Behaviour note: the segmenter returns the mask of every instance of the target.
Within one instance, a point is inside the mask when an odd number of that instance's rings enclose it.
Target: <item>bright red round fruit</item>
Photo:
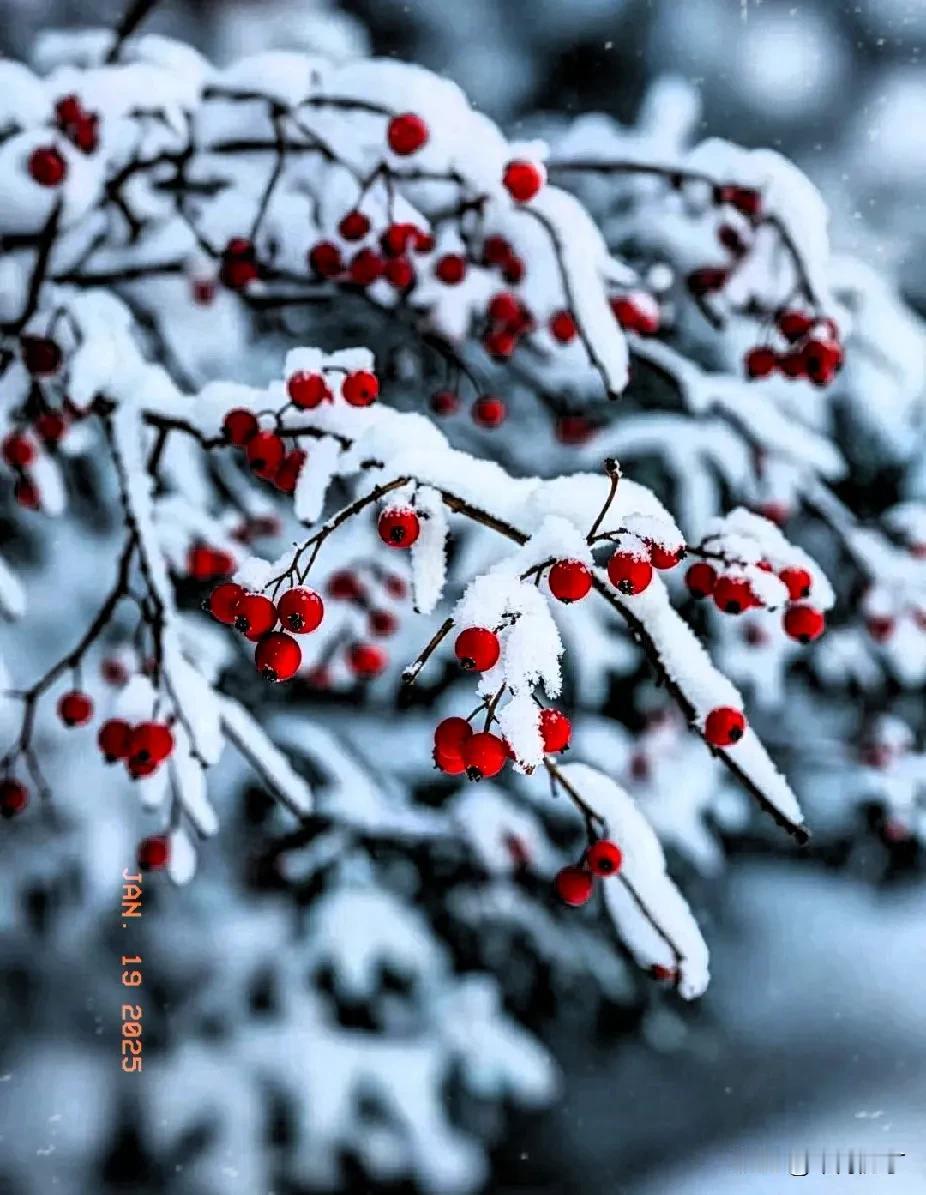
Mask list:
[[[341,273],[344,267],[340,249],[331,241],[322,241],[315,244],[308,253],[308,263],[311,269],[320,277],[324,279],[332,279]]]
[[[580,560],[563,560],[555,563],[550,570],[548,581],[551,592],[560,602],[569,603],[580,600],[588,594],[592,585],[592,576],[586,565]]]
[[[586,864],[592,873],[601,877],[615,876],[620,870],[623,858],[620,848],[612,841],[608,839],[600,839],[590,846],[587,851],[585,857]]]
[[[89,722],[93,714],[93,703],[89,695],[79,690],[72,690],[62,695],[57,706],[59,717],[68,727],[76,727],[84,725]]]
[[[231,582],[224,582],[214,589],[207,600],[206,607],[209,613],[218,621],[226,625],[231,625],[234,621],[238,603],[245,595],[245,590],[238,584]]]
[[[301,409],[315,409],[323,402],[331,399],[331,392],[323,375],[304,371],[297,371],[288,377],[286,385],[288,395],[293,404]]]
[[[281,438],[271,431],[258,431],[246,444],[246,454],[250,467],[254,473],[270,481],[282,463],[286,452],[285,445]]]
[[[398,618],[392,611],[380,609],[370,611],[369,622],[370,633],[378,637],[388,637],[395,633],[398,628]]]
[[[812,581],[811,574],[805,569],[795,566],[783,568],[779,574],[780,580],[786,585],[791,600],[796,601],[810,596]]]
[[[223,422],[223,430],[228,442],[237,447],[244,447],[259,432],[259,425],[256,416],[251,412],[243,408],[234,408],[225,415]]]
[[[434,270],[435,276],[446,285],[457,285],[465,279],[467,265],[466,258],[461,254],[446,254],[435,262]]]
[[[240,598],[235,608],[234,627],[252,641],[257,641],[273,629],[276,623],[278,615],[277,608],[269,598],[263,594],[249,593]]]
[[[483,672],[493,667],[499,659],[501,649],[499,640],[494,631],[479,627],[471,627],[463,630],[457,637],[454,650],[457,658],[463,668],[469,671]]]
[[[464,718],[453,716],[442,720],[435,729],[434,742],[435,749],[443,753],[460,755],[464,745],[473,735],[472,727]]]
[[[294,494],[301,471],[307,459],[307,453],[300,449],[293,449],[286,454],[280,465],[274,473],[272,479],[274,486],[281,492],[287,494]]]
[[[565,904],[571,907],[579,907],[585,905],[592,896],[594,880],[591,872],[584,868],[573,866],[567,866],[559,871],[554,879],[554,888],[559,899]]]
[[[735,745],[743,736],[746,725],[746,719],[741,711],[732,707],[715,707],[707,716],[705,723],[705,738],[710,745],[717,747],[727,747]]]
[[[255,654],[255,665],[259,673],[268,680],[275,682],[283,682],[295,675],[301,663],[302,653],[298,643],[288,635],[281,632],[272,632],[259,642]]]
[[[364,590],[359,578],[353,573],[348,570],[339,570],[330,576],[327,585],[327,593],[330,598],[337,600],[357,601],[363,598]]]
[[[783,619],[783,626],[786,633],[789,637],[803,644],[808,644],[821,636],[825,628],[825,618],[822,612],[809,605],[795,605],[786,610]]]
[[[142,870],[162,870],[168,865],[170,858],[170,846],[169,839],[164,835],[146,837],[138,845],[136,852],[137,863]]]
[[[379,392],[379,383],[375,374],[369,371],[361,370],[349,374],[345,379],[342,386],[342,393],[345,400],[349,405],[356,407],[365,407],[370,405],[377,399]]]
[[[717,580],[717,573],[711,565],[705,562],[698,562],[689,567],[686,573],[685,580],[689,591],[694,598],[701,599],[709,596],[713,593]]]
[[[409,260],[403,257],[389,259],[384,266],[384,276],[391,286],[400,291],[405,291],[413,285],[416,277],[414,268]]]
[[[648,587],[652,579],[653,567],[649,560],[630,552],[618,550],[612,556],[608,563],[607,569],[610,581],[619,592],[626,595],[638,595]]]
[[[461,775],[466,769],[461,753],[445,750],[435,747],[433,753],[434,761],[439,770],[448,775]]]
[[[370,219],[361,211],[354,209],[345,214],[338,226],[340,235],[347,241],[359,241],[370,231]]]
[[[472,408],[472,418],[479,425],[486,428],[495,428],[503,423],[507,415],[507,407],[503,400],[493,395],[483,395],[477,399]]]
[[[420,522],[416,512],[408,508],[383,510],[378,519],[377,528],[380,539],[391,548],[402,549],[411,547],[418,539],[420,532]]]
[[[454,414],[459,408],[459,397],[454,390],[445,389],[434,392],[430,398],[430,408],[437,415],[443,417]]]
[[[513,354],[517,346],[517,338],[515,334],[506,328],[492,328],[485,333],[482,341],[484,349],[495,361],[504,361],[509,359]]]
[[[516,202],[525,203],[534,198],[540,190],[544,182],[544,173],[541,167],[534,163],[526,160],[513,160],[506,165],[503,175],[503,183],[507,191]]]
[[[65,415],[59,411],[47,410],[38,415],[33,424],[36,432],[47,447],[53,447],[61,441],[67,429],[67,421]]]
[[[380,254],[368,248],[363,248],[351,260],[348,269],[350,281],[355,285],[361,287],[369,287],[383,276],[385,268],[385,261]]]
[[[12,432],[3,439],[1,448],[3,460],[13,469],[24,469],[33,463],[36,455],[36,449],[33,441],[21,433]]]
[[[508,261],[512,253],[512,248],[510,244],[504,237],[494,234],[487,235],[483,243],[482,258],[483,264],[489,266],[502,266]]]
[[[813,317],[804,313],[792,310],[781,312],[776,319],[776,323],[779,330],[788,341],[793,342],[801,340],[810,330],[814,322]]]
[[[382,649],[374,645],[365,643],[358,643],[351,647],[348,657],[349,666],[354,675],[361,679],[372,679],[383,672],[388,662],[386,654]]]
[[[760,346],[753,348],[746,353],[744,360],[744,364],[747,376],[754,379],[767,377],[774,372],[777,362],[776,352],[769,348]]]
[[[9,819],[21,813],[28,806],[29,794],[25,786],[17,781],[8,778],[0,781],[0,816]]]
[[[421,117],[413,113],[403,113],[392,118],[389,123],[387,131],[387,139],[390,149],[396,154],[402,156],[408,156],[418,151],[427,143],[429,135],[428,126]]]
[[[558,753],[566,749],[569,745],[572,727],[570,719],[561,711],[551,708],[546,708],[541,711],[539,718],[539,726],[545,753]]]
[[[65,159],[58,149],[52,146],[37,147],[31,154],[28,161],[28,169],[30,175],[36,183],[46,187],[55,187],[60,185],[65,179],[67,172],[67,164]]]
[[[758,604],[748,580],[744,578],[737,578],[724,575],[717,579],[713,592],[713,599],[718,608],[728,614],[736,615]]]
[[[677,566],[686,553],[686,549],[682,547],[674,551],[668,550],[661,545],[654,542],[649,544],[649,552],[650,560],[654,568],[663,571],[670,570]]]
[[[549,323],[549,330],[554,340],[563,345],[568,344],[574,340],[577,334],[577,327],[573,315],[568,311],[558,311],[552,316]]]
[[[132,728],[129,723],[121,719],[109,719],[100,726],[97,739],[98,745],[107,763],[112,763],[124,759],[128,756],[132,734]]]
[[[489,732],[476,732],[463,742],[461,753],[468,779],[476,781],[493,777],[501,771],[509,757],[508,746],[502,739]]]
[[[37,486],[30,480],[26,478],[18,478],[14,486],[13,495],[18,505],[27,510],[39,510],[41,503],[41,495]]]
[[[486,310],[487,317],[492,323],[501,325],[505,327],[520,327],[522,322],[522,305],[517,296],[509,292],[503,291],[495,294],[490,301]]]
[[[128,762],[132,768],[141,769],[138,774],[149,774],[173,752],[174,740],[170,727],[163,723],[149,720],[138,725],[132,731],[128,748]]]
[[[324,619],[324,605],[321,596],[309,587],[298,587],[285,592],[277,603],[277,611],[281,625],[293,634],[307,634],[315,631]]]

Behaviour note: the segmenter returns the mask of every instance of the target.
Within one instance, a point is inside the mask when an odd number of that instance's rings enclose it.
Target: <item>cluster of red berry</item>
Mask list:
[[[476,781],[496,776],[514,755],[505,739],[488,731],[476,732],[465,718],[453,716],[443,720],[435,729],[433,758],[438,769],[449,776],[465,774],[469,780]],[[571,735],[571,722],[561,711],[551,708],[538,710],[538,726],[542,739],[545,754],[554,754],[567,750]]]
[[[728,614],[738,615],[750,609],[761,608],[763,603],[746,577],[718,569],[706,561],[699,561],[688,569],[685,580],[689,591],[696,599],[712,598],[718,609]],[[786,566],[776,574],[787,588],[789,599],[783,618],[783,626],[787,636],[806,645],[821,636],[825,628],[824,613],[804,600],[810,597],[812,588],[812,575],[801,566]],[[764,572],[774,572],[770,562],[762,560],[756,566]]]
[[[66,409],[59,410],[46,406],[33,419],[30,427],[9,432],[0,445],[0,453],[5,463],[17,473],[13,496],[18,504],[27,509],[38,509],[42,497],[30,472],[37,459],[39,443],[46,449],[54,449],[66,433],[69,419],[79,417],[80,413],[66,403]],[[52,338],[26,334],[20,338],[21,359],[24,367],[37,383],[52,378],[61,370],[63,355],[57,343]]]
[[[223,429],[229,443],[244,450],[249,467],[256,476],[271,483],[283,493],[293,493],[307,455],[302,449],[287,450],[283,438],[271,430],[261,429],[256,415],[243,408],[234,408],[224,416]]]
[[[806,379],[818,386],[825,386],[833,380],[843,363],[843,353],[836,324],[832,319],[820,317],[788,308],[777,315],[775,325],[785,344],[784,349],[778,350],[769,345],[755,346],[746,353],[744,363],[747,376],[753,379],[764,378],[776,371],[788,379]]]
[[[554,878],[554,888],[561,901],[572,907],[584,906],[591,898],[596,878],[610,878],[619,874],[624,858],[619,846],[609,839],[603,838],[594,842],[585,850],[579,863],[562,868]]]
[[[214,581],[228,576],[235,570],[236,564],[234,557],[227,551],[214,548],[206,544],[196,543],[190,547],[187,554],[186,569],[189,576],[196,581],[205,582]]]
[[[173,752],[175,743],[171,727],[166,722],[151,720],[134,725],[122,719],[112,718],[103,723],[98,734],[98,745],[107,763],[124,762],[131,779],[137,779],[152,776]]]
[[[471,418],[478,426],[488,429],[493,429],[501,425],[507,417],[507,405],[503,399],[491,394],[485,394],[478,397],[473,403],[470,409]],[[461,399],[455,391],[448,389],[437,390],[431,397],[430,405],[433,412],[440,417],[446,417],[455,414],[459,409]]]
[[[249,591],[236,583],[228,581],[221,584],[213,590],[206,604],[207,609],[217,621],[235,628],[249,640],[256,643],[255,664],[258,671],[269,680],[279,682],[291,679],[301,666],[302,654],[299,645],[291,636],[311,633],[321,625],[324,617],[324,605],[320,594],[307,587],[296,587],[289,590],[275,603],[264,594]],[[274,630],[278,622],[292,634]]]
[[[707,266],[696,269],[687,276],[687,285],[690,292],[699,298],[722,290],[748,249],[752,234],[751,228],[761,221],[763,213],[761,193],[752,188],[731,184],[718,184],[713,186],[711,196],[714,205],[731,207],[748,221],[748,225],[725,222],[718,226],[717,235],[719,243],[729,254],[729,264],[722,266]],[[672,181],[678,190],[684,186],[684,178],[680,176]]]
[[[97,149],[99,141],[99,121],[98,116],[85,110],[77,95],[68,95],[59,100],[55,107],[55,124],[64,136],[80,151],[86,154],[92,153]],[[32,179],[41,186],[56,187],[62,184],[67,175],[67,161],[56,145],[50,144],[36,147],[29,156],[27,167]]]

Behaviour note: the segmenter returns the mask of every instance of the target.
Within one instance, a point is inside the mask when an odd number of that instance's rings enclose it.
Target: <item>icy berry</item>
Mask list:
[[[257,641],[273,629],[277,620],[278,614],[275,604],[263,594],[249,593],[240,598],[235,608],[234,627],[252,641]]]
[[[348,657],[348,663],[353,674],[361,679],[370,679],[382,673],[387,663],[386,653],[380,648],[374,645],[365,643],[357,643],[351,647]]]
[[[269,431],[258,431],[248,442],[246,448],[246,454],[250,467],[254,473],[270,481],[282,463],[286,450],[282,439],[274,433]]]
[[[62,353],[57,343],[51,338],[42,336],[24,335],[20,342],[25,367],[30,374],[37,377],[51,376],[57,373],[62,363]]]
[[[132,732],[132,728],[129,723],[121,719],[113,718],[103,723],[98,733],[97,740],[99,748],[107,763],[113,763],[124,758],[128,755]]]
[[[281,632],[272,632],[259,642],[255,654],[255,665],[259,673],[268,680],[275,682],[282,682],[291,678],[297,671],[301,663],[302,657],[301,649],[296,641],[288,635]]]
[[[59,716],[66,726],[75,727],[84,725],[91,719],[93,712],[93,703],[89,695],[80,690],[73,690],[63,694],[59,700],[57,708]]]
[[[632,552],[617,550],[610,559],[607,568],[610,581],[623,595],[638,595],[648,587],[652,579],[653,567],[649,560]]]
[[[532,162],[524,160],[513,160],[506,165],[503,175],[503,184],[511,196],[516,202],[525,203],[534,198],[540,190],[544,182],[544,173],[541,167]]]
[[[219,276],[221,281],[228,289],[238,292],[245,290],[258,276],[256,252],[252,243],[244,238],[232,238],[226,245],[222,255]]]
[[[801,352],[805,375],[818,386],[826,385],[833,379],[842,362],[842,350],[835,342],[816,339],[807,340]]]
[[[444,389],[431,394],[430,405],[432,411],[437,415],[443,417],[454,414],[459,408],[459,397],[454,390]]]
[[[780,312],[776,319],[777,326],[782,335],[790,342],[795,342],[804,338],[813,325],[813,317],[801,312],[792,310]]]
[[[471,627],[463,630],[457,637],[454,650],[457,658],[463,668],[470,671],[483,672],[493,667],[500,657],[500,645],[497,635],[490,629],[478,627]]]
[[[149,720],[134,727],[129,740],[127,757],[130,767],[146,769],[151,765],[150,772],[173,752],[174,745],[172,730],[164,723]]]
[[[389,147],[395,154],[402,156],[408,156],[418,151],[427,143],[429,135],[428,126],[421,117],[413,113],[403,113],[392,118],[389,123],[387,131],[387,139]]]
[[[370,219],[362,212],[354,208],[345,214],[338,226],[339,233],[346,241],[359,241],[370,231]]]
[[[736,615],[758,604],[748,580],[725,575],[718,578],[713,590],[713,599],[718,608],[728,614]]]
[[[28,791],[25,786],[14,780],[8,778],[0,781],[0,815],[8,819],[18,815],[27,807],[29,799]]]
[[[401,509],[387,509],[380,514],[377,525],[378,534],[381,540],[390,547],[400,549],[409,548],[417,541],[420,531],[420,524],[418,516],[413,509],[405,508]]]
[[[294,634],[307,634],[316,630],[323,620],[324,614],[323,600],[318,593],[307,587],[299,587],[288,590],[278,601],[277,610],[281,625]]]
[[[744,364],[747,376],[754,379],[766,377],[773,373],[777,363],[776,353],[771,349],[766,347],[758,346],[747,351],[744,360]]]
[[[472,419],[479,425],[486,428],[495,428],[504,422],[507,414],[506,405],[502,399],[492,395],[481,395],[472,406]]]
[[[554,340],[561,344],[568,344],[574,340],[577,334],[577,328],[575,320],[570,312],[565,310],[554,313],[549,322],[549,330]]]
[[[210,595],[206,604],[207,611],[218,621],[226,625],[231,625],[234,621],[238,603],[245,595],[245,590],[238,584],[231,582],[223,582],[214,589]]]
[[[621,867],[623,856],[619,846],[609,839],[600,839],[590,846],[586,852],[585,859],[586,864],[593,874],[603,877],[613,876],[618,873]]]
[[[493,323],[505,326],[519,327],[522,319],[522,305],[518,297],[506,290],[495,294],[490,301],[486,310],[487,317]]]
[[[554,879],[554,888],[558,897],[563,903],[572,907],[579,907],[585,905],[591,897],[593,890],[593,877],[590,871],[576,866],[567,866],[559,871]]]
[[[386,260],[383,272],[384,276],[391,286],[397,290],[402,291],[408,290],[414,283],[416,277],[414,268],[408,259],[403,257]]]
[[[251,412],[243,408],[235,408],[227,412],[223,420],[223,430],[228,442],[237,447],[243,447],[259,432],[259,425],[256,416]]]
[[[137,863],[142,870],[149,871],[163,870],[168,864],[170,857],[170,846],[169,839],[164,835],[158,835],[145,838],[138,845],[136,852]]]
[[[342,386],[342,395],[348,404],[355,407],[365,407],[370,405],[377,399],[379,392],[379,383],[375,374],[365,370],[358,370],[347,375]]]
[[[35,458],[36,452],[34,443],[25,435],[13,431],[3,439],[1,448],[3,460],[12,468],[23,469],[32,464]]]
[[[539,727],[543,743],[544,753],[557,753],[566,749],[569,745],[572,729],[570,719],[561,711],[551,708],[546,708],[541,711],[539,718]]]
[[[492,328],[485,333],[482,340],[483,346],[490,357],[497,361],[504,361],[509,359],[513,354],[517,346],[517,339],[514,333],[506,328]]]
[[[471,780],[477,781],[486,778],[492,778],[501,771],[509,757],[508,745],[500,738],[489,732],[477,732],[463,742],[461,752],[467,776]]]
[[[644,336],[652,336],[659,330],[661,317],[658,303],[654,297],[645,291],[639,291],[613,297],[610,301],[611,310],[621,327]]]
[[[685,581],[689,591],[694,598],[701,599],[709,596],[713,593],[717,580],[717,573],[711,565],[705,562],[699,562],[692,565],[686,572]]]
[[[351,282],[355,285],[361,287],[369,287],[383,276],[385,265],[383,257],[372,249],[366,248],[360,250],[351,260],[348,269],[348,274]]]
[[[331,399],[331,392],[322,374],[303,371],[297,371],[288,378],[286,383],[288,396],[294,405],[301,409],[313,409],[317,407],[323,402]]]
[[[791,599],[795,601],[800,599],[809,597],[811,591],[812,579],[811,574],[805,569],[795,566],[783,568],[779,574],[780,580],[786,585]]]
[[[586,565],[580,560],[565,560],[554,563],[549,574],[549,585],[552,595],[562,602],[569,603],[580,600],[588,594],[592,585],[592,576]]]
[[[707,716],[705,723],[705,736],[708,743],[716,747],[726,747],[734,745],[742,738],[746,724],[745,718],[741,711],[731,707],[722,707],[713,708]]]
[[[320,277],[324,279],[330,279],[335,277],[343,271],[343,262],[340,250],[332,241],[322,241],[316,243],[310,250],[308,254],[308,263],[311,269]]]
[[[795,605],[786,610],[783,619],[783,626],[786,633],[789,637],[802,643],[807,644],[817,639],[823,632],[825,628],[825,618],[822,612],[809,605]]]
[[[466,274],[466,258],[461,254],[445,254],[436,261],[434,268],[435,276],[446,285],[456,285],[462,282]]]
[[[67,163],[58,149],[53,146],[43,146],[35,149],[30,156],[28,162],[29,173],[35,182],[46,187],[56,187],[62,183],[67,173]]]
[[[671,551],[658,543],[649,543],[649,554],[652,565],[658,570],[665,571],[673,569],[686,554],[685,548],[681,547]]]
[[[287,453],[280,465],[273,475],[272,480],[275,487],[281,492],[287,494],[294,494],[301,471],[307,459],[307,453],[300,449],[294,449]]]

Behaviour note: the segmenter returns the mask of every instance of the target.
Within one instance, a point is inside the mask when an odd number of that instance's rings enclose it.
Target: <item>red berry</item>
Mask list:
[[[780,372],[790,378],[795,379],[805,376],[806,370],[804,358],[800,351],[796,350],[777,356],[777,365]]]
[[[454,648],[457,659],[465,670],[483,672],[493,667],[499,659],[501,647],[497,635],[490,629],[478,627],[471,627],[463,630],[457,637]]]
[[[686,279],[689,291],[694,295],[699,297],[721,290],[726,283],[729,275],[727,269],[716,267],[705,267],[691,272]]]
[[[522,306],[520,300],[510,292],[503,291],[495,294],[490,301],[487,308],[487,316],[493,323],[508,326],[519,326],[522,319]]]
[[[408,509],[389,509],[382,512],[378,518],[377,528],[380,539],[389,546],[395,548],[409,548],[417,541],[420,531],[420,524],[418,516],[414,510]]]
[[[389,123],[387,131],[387,139],[389,147],[395,154],[402,156],[408,156],[418,151],[427,143],[429,136],[428,126],[421,117],[413,113],[403,113],[392,118]]]
[[[307,453],[300,449],[294,449],[287,453],[280,465],[274,474],[272,480],[275,487],[282,493],[294,494],[301,471],[307,459]]]
[[[430,407],[435,414],[442,417],[455,414],[459,407],[459,397],[453,390],[440,390],[431,395],[430,402]]]
[[[267,431],[258,431],[248,442],[246,448],[246,454],[250,467],[254,473],[268,480],[272,479],[283,460],[286,451],[282,439],[274,433]]]
[[[170,858],[170,846],[169,839],[163,835],[146,837],[138,845],[136,852],[137,863],[142,870],[163,870],[167,865]]]
[[[31,480],[19,477],[14,486],[13,496],[18,505],[25,509],[38,510],[41,504],[41,497],[38,488]]]
[[[475,781],[493,777],[501,771],[509,757],[508,745],[500,738],[488,732],[477,732],[464,741],[461,751],[463,761],[468,778]]]
[[[220,280],[228,289],[241,292],[257,279],[259,273],[256,258],[256,252],[251,242],[243,238],[232,238],[227,244],[223,253],[219,273]]]
[[[866,628],[873,639],[878,642],[884,642],[892,636],[895,624],[893,618],[886,616],[871,616],[866,619]]]
[[[91,719],[93,712],[93,703],[89,695],[79,690],[72,690],[62,695],[57,706],[59,717],[68,727],[75,727],[84,725]]]
[[[281,625],[294,634],[307,634],[313,632],[323,622],[324,606],[321,596],[311,588],[299,587],[286,591],[277,603],[277,611]]]
[[[398,620],[395,614],[389,610],[375,609],[370,612],[369,621],[369,627],[371,634],[380,637],[386,637],[395,633],[398,627]]]
[[[711,595],[714,590],[717,580],[717,573],[711,565],[704,562],[699,562],[694,564],[687,570],[685,580],[690,593],[696,598],[701,599]]]
[[[413,224],[407,223],[392,223],[385,231],[379,240],[383,252],[386,256],[398,258],[405,254],[410,247],[417,248],[417,239],[420,234]]]
[[[544,173],[541,167],[532,162],[524,160],[513,160],[505,167],[503,175],[503,183],[506,189],[514,200],[521,203],[526,203],[533,199],[540,190],[544,182]]]
[[[748,580],[744,578],[736,578],[724,575],[718,578],[713,590],[713,599],[718,608],[726,613],[735,615],[759,604],[756,599]]]
[[[559,344],[567,344],[574,340],[577,334],[575,319],[569,311],[558,311],[550,318],[549,328],[552,336]]]
[[[651,562],[631,552],[617,550],[608,562],[607,568],[610,581],[623,595],[636,595],[642,593],[649,585],[652,579],[653,569]]]
[[[272,632],[259,642],[255,654],[255,665],[259,673],[270,681],[281,682],[288,680],[297,672],[302,660],[301,650],[296,640],[281,632]]]
[[[579,445],[587,443],[595,436],[597,429],[584,415],[576,414],[563,414],[557,418],[555,426],[555,434],[558,441],[566,445]]]
[[[824,385],[831,382],[842,362],[842,350],[836,342],[812,339],[804,345],[801,354],[806,375],[817,385]]]
[[[654,542],[649,544],[650,561],[656,569],[663,571],[670,570],[678,564],[687,552],[683,546],[673,551],[669,551],[659,544]]]
[[[288,396],[295,406],[301,409],[312,409],[317,407],[323,402],[331,399],[331,392],[323,375],[304,371],[297,371],[288,378],[286,383]]]
[[[234,408],[225,415],[223,422],[223,429],[226,437],[231,444],[240,447],[244,446],[259,432],[259,425],[256,416],[251,412],[243,408]]]
[[[356,407],[365,407],[371,405],[379,395],[379,383],[376,375],[368,371],[360,370],[349,374],[345,379],[342,386],[342,393],[345,400],[349,405]]]
[[[98,148],[99,140],[99,117],[93,113],[86,113],[74,124],[69,128],[67,134],[72,143],[84,154],[91,154]]]
[[[67,429],[67,422],[64,415],[57,411],[49,410],[41,413],[36,419],[34,425],[35,430],[46,446],[52,447],[61,441]]]
[[[394,574],[390,574],[385,579],[385,587],[387,592],[393,597],[397,599],[404,599],[407,595],[407,584],[403,578]]]
[[[37,147],[31,154],[28,161],[28,170],[34,181],[42,186],[53,187],[60,185],[63,181],[67,173],[67,162],[56,147],[52,146]]]
[[[235,608],[234,627],[252,641],[258,641],[276,625],[278,614],[275,604],[263,594],[249,593],[240,598]]]
[[[446,254],[435,262],[434,270],[436,277],[442,282],[448,285],[456,285],[462,282],[465,277],[467,265],[465,256],[458,254]]]
[[[472,727],[466,720],[460,717],[450,717],[440,721],[435,730],[434,742],[435,750],[448,755],[460,756],[464,745],[473,735]]]
[[[383,276],[385,265],[384,259],[377,253],[370,249],[365,248],[361,250],[352,258],[348,270],[350,281],[357,286],[364,287],[370,286]]]
[[[218,621],[226,625],[230,625],[234,622],[238,603],[245,595],[245,590],[239,585],[232,582],[224,582],[216,587],[211,593],[207,602],[208,612]]]
[[[140,723],[132,730],[128,747],[128,762],[131,767],[146,769],[138,774],[149,774],[172,753],[174,746],[173,734],[166,724],[153,721]]]
[[[77,95],[72,93],[62,97],[55,103],[55,114],[56,122],[61,128],[74,124],[82,118],[85,112],[81,100]]]
[[[513,251],[509,242],[502,236],[492,234],[485,237],[483,244],[482,257],[483,264],[487,266],[502,266],[509,260]]]
[[[187,554],[186,567],[187,574],[195,580],[203,581],[212,579],[215,574],[214,569],[213,550],[204,545],[195,545],[190,547]]]
[[[484,334],[482,343],[487,353],[496,361],[505,361],[511,357],[517,346],[516,336],[509,330],[501,328],[496,328],[488,331]]]
[[[353,209],[345,214],[339,224],[340,235],[347,241],[359,241],[370,231],[370,220],[363,212]]]
[[[5,462],[11,467],[17,469],[23,469],[32,464],[35,458],[36,452],[34,443],[26,436],[20,433],[12,432],[5,437],[2,443],[2,455]]]
[[[461,754],[442,750],[435,747],[433,754],[434,761],[439,770],[448,775],[461,775],[465,770],[465,765]]]
[[[768,376],[774,371],[777,363],[776,355],[773,350],[767,347],[758,346],[753,348],[746,353],[744,360],[744,365],[748,377],[756,379]]]
[[[0,781],[0,816],[9,819],[19,814],[27,807],[29,799],[29,793],[24,785],[14,780],[8,778]]]
[[[554,879],[554,888],[558,897],[563,903],[572,907],[579,907],[585,905],[591,897],[593,890],[593,876],[588,870],[575,866],[567,866],[559,871]]]
[[[809,605],[795,605],[786,610],[783,620],[783,626],[786,633],[789,637],[802,643],[807,644],[819,638],[825,628],[825,618],[822,612]]]
[[[716,747],[726,747],[734,745],[742,738],[746,725],[746,720],[741,711],[731,707],[716,707],[707,714],[705,725],[705,736],[708,743]]]
[[[328,596],[337,600],[360,600],[364,595],[363,587],[356,575],[346,570],[341,570],[332,574],[328,581],[327,590]]]
[[[504,264],[502,270],[502,275],[505,281],[511,285],[516,285],[522,282],[526,271],[526,267],[522,259],[512,253]]]
[[[658,304],[654,298],[646,292],[638,292],[614,297],[610,301],[611,310],[621,327],[629,331],[633,331],[645,336],[654,335],[660,328],[660,312]]]
[[[308,263],[310,267],[319,277],[327,279],[334,278],[343,271],[343,263],[340,250],[337,245],[329,241],[322,241],[315,244],[309,252],[308,257]]]
[[[814,322],[813,317],[798,311],[783,311],[776,317],[776,325],[784,337],[792,343],[800,340],[808,333]]]
[[[560,602],[568,603],[580,600],[588,594],[592,585],[592,576],[586,565],[579,560],[565,560],[556,562],[551,568],[548,579],[551,592]]]
[[[726,200],[742,214],[752,220],[757,219],[761,213],[762,207],[762,197],[759,191],[752,188],[733,186],[728,189]]]
[[[375,645],[363,643],[358,643],[351,647],[348,657],[349,666],[354,675],[361,679],[370,679],[382,673],[387,664],[387,657],[384,651]]]
[[[132,726],[127,722],[120,719],[108,719],[100,728],[97,739],[99,747],[107,763],[112,763],[126,758],[129,752],[130,743],[132,734]]]
[[[404,291],[409,289],[415,282],[415,271],[410,261],[405,257],[390,258],[385,264],[384,275],[389,284],[397,290]]]
[[[57,373],[62,363],[62,353],[56,342],[50,338],[30,335],[23,335],[20,341],[24,365],[28,372],[34,376],[51,376]]]
[[[779,574],[780,580],[786,585],[791,601],[809,597],[811,591],[812,581],[811,574],[805,569],[795,566],[783,568]]]
[[[600,839],[589,847],[585,855],[585,863],[593,874],[603,877],[615,876],[620,870],[623,858],[621,850],[614,842],[608,839]]]
[[[729,224],[723,224],[718,229],[717,235],[719,243],[736,257],[740,257],[746,252],[747,244],[738,229]]]
[[[492,395],[481,395],[474,404],[471,411],[473,420],[479,425],[486,428],[494,428],[503,423],[507,415],[506,405],[502,399]]]
[[[571,721],[565,714],[558,710],[551,708],[546,708],[541,711],[539,718],[539,727],[543,743],[544,753],[559,753],[568,747],[571,736]]]

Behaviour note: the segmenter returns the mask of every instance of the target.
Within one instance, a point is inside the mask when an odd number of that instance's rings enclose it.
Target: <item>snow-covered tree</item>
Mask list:
[[[859,739],[873,781],[842,788],[843,810],[877,798],[887,839],[923,834],[917,693],[926,671],[926,496],[922,469],[923,331],[880,278],[829,254],[824,201],[785,158],[714,140],[691,145],[695,102],[675,81],[654,87],[633,130],[600,117],[538,122],[536,140],[512,141],[445,79],[397,61],[263,53],[223,68],[126,20],[121,30],[42,37],[31,68],[0,62],[0,432],[8,479],[9,558],[0,567],[0,603],[22,628],[5,637],[1,799],[7,906],[35,893],[33,919],[10,918],[24,952],[34,931],[57,942],[35,984],[59,989],[73,959],[96,949],[132,847],[146,873],[146,957],[170,1015],[147,1004],[139,1109],[116,1148],[89,1129],[66,1145],[74,1191],[119,1172],[126,1142],[156,1176],[182,1165],[191,1187],[231,1168],[225,1190],[268,1190],[275,1179],[331,1190],[354,1174],[446,1192],[477,1188],[506,1104],[542,1105],[557,1087],[552,1059],[531,1033],[543,1004],[581,980],[592,1003],[654,1000],[653,979],[691,999],[708,985],[708,946],[663,854],[710,877],[753,806],[799,844],[809,837],[799,802],[776,757],[798,778],[828,752],[856,779]],[[24,1080],[41,1106],[50,1068],[113,1103],[111,1059],[76,1049],[31,1061]],[[872,725],[858,691],[884,693],[900,694],[892,718]],[[37,1145],[26,1134],[4,1164],[24,1187]],[[243,1149],[265,1133],[256,1092],[280,1112],[273,1149]],[[867,484],[888,464],[899,480],[889,492]],[[812,686],[841,695],[818,716]],[[105,1002],[106,980],[73,998]]]

